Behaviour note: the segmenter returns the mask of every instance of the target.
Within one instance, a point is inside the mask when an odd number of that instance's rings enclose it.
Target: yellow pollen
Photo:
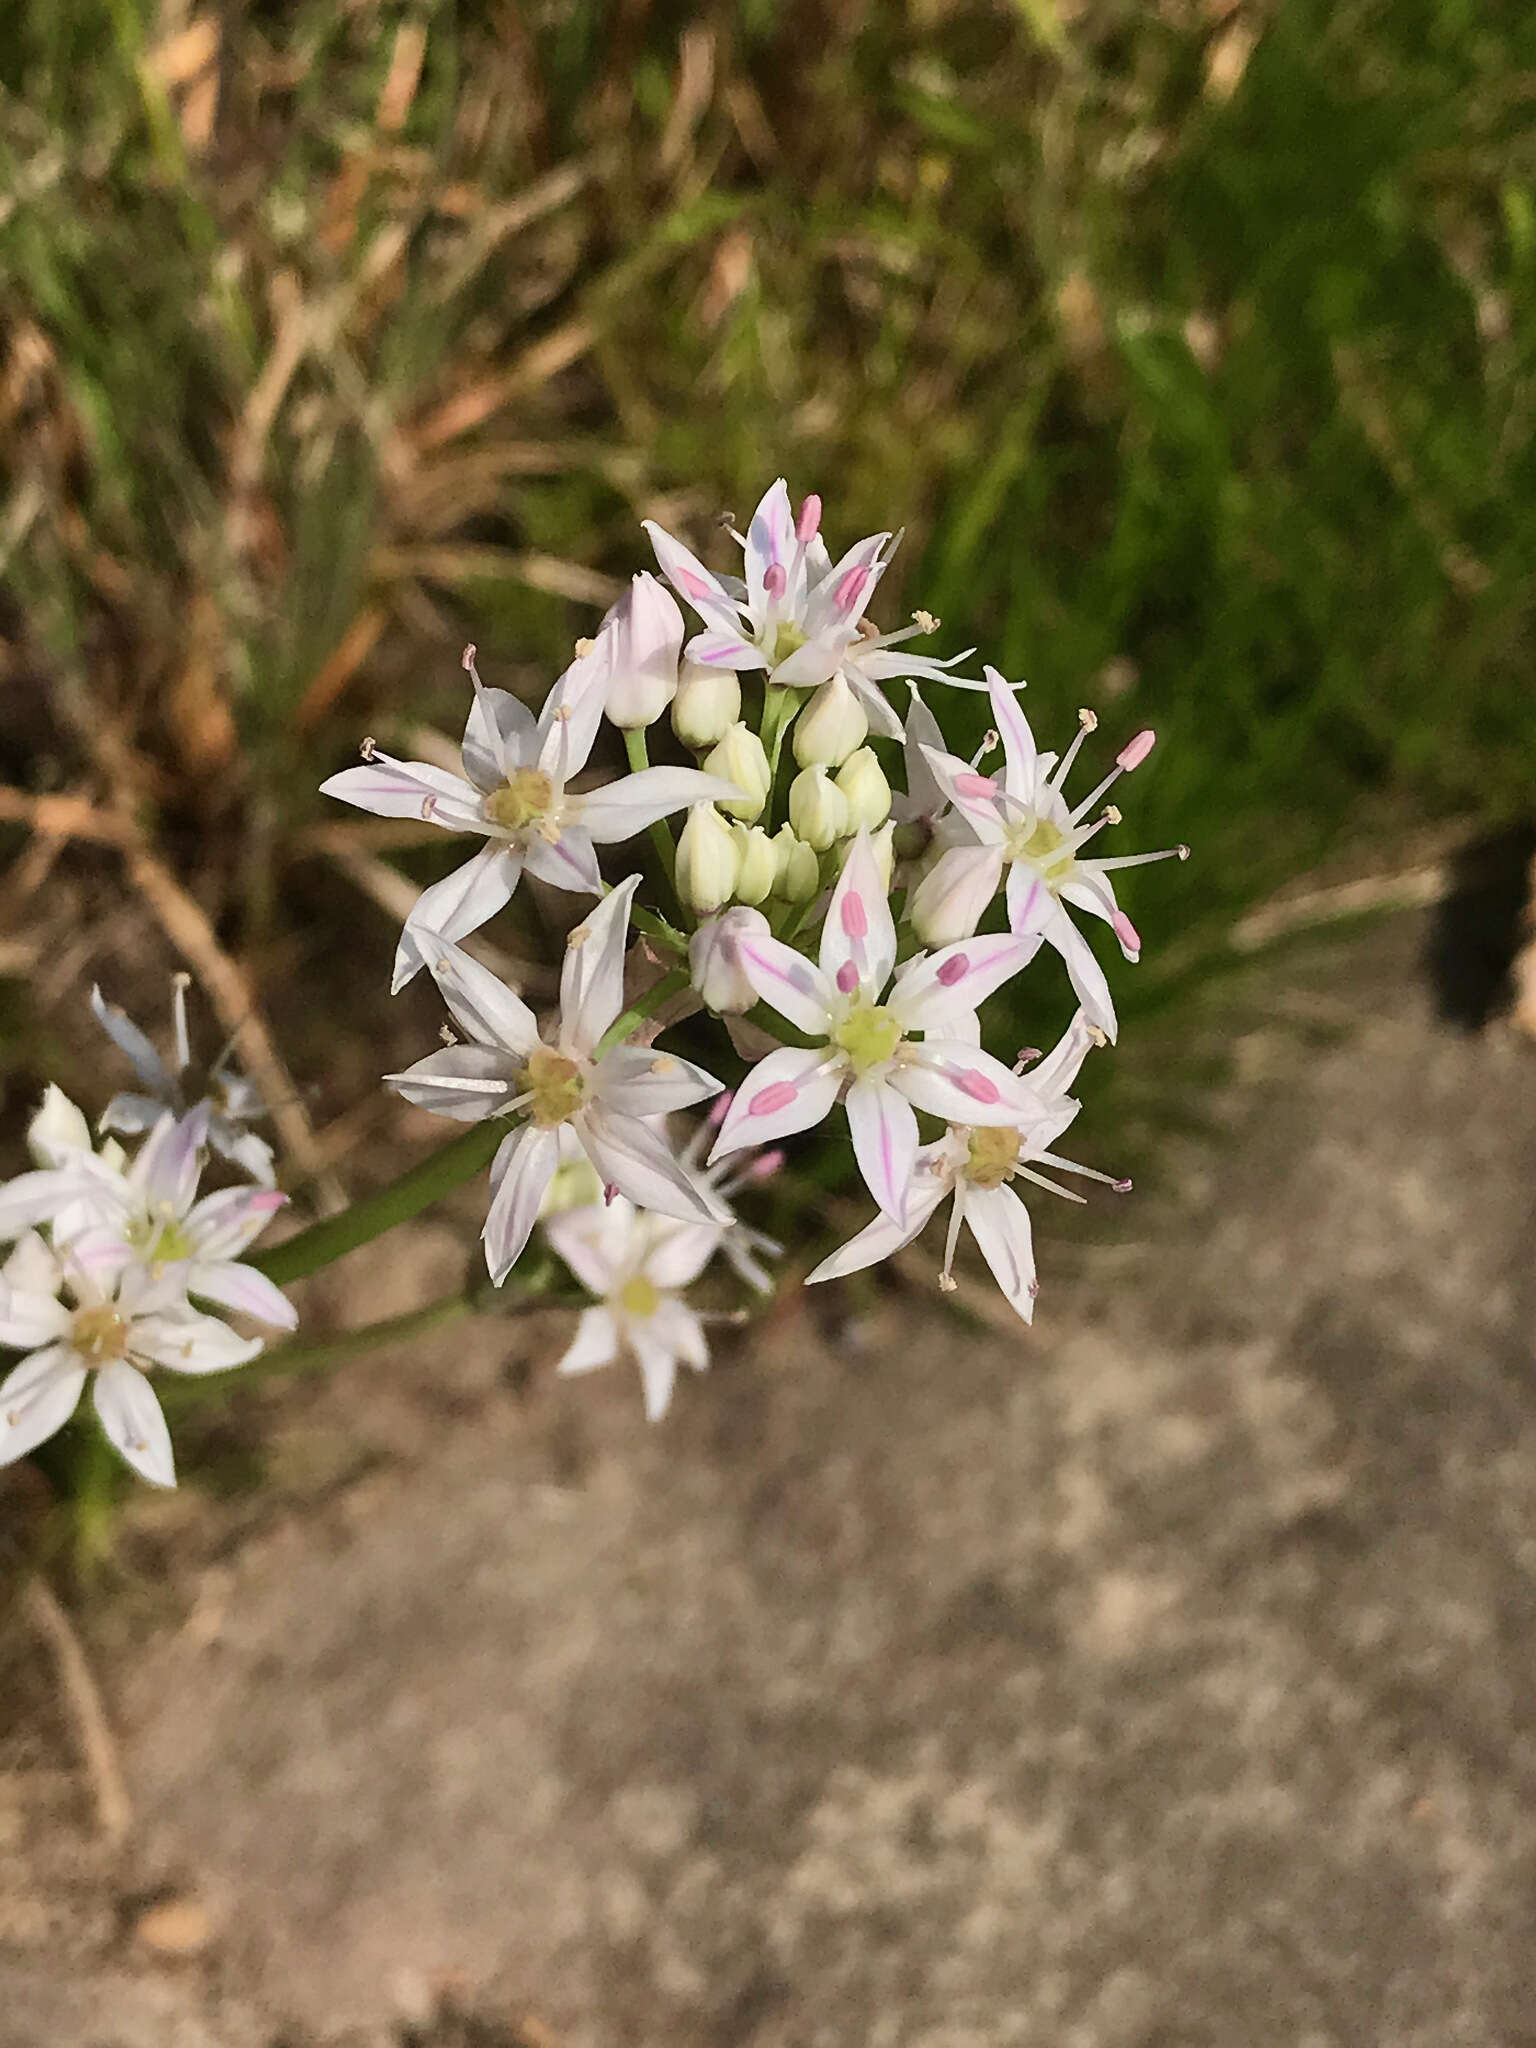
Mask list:
[[[965,1175],[973,1186],[988,1189],[1002,1187],[1017,1164],[1021,1141],[1017,1130],[999,1126],[973,1129],[970,1136]]]
[[[124,1356],[127,1349],[128,1326],[115,1307],[107,1304],[79,1310],[73,1320],[70,1342],[75,1352],[88,1366],[99,1367]]]
[[[489,821],[508,830],[521,830],[542,819],[553,801],[553,785],[549,776],[537,768],[519,768],[511,778],[483,800],[482,811]]]
[[[534,1122],[543,1128],[552,1128],[562,1123],[580,1108],[584,1099],[585,1085],[581,1070],[575,1061],[547,1047],[540,1047],[531,1054],[523,1070],[517,1093],[531,1096],[530,1113]]]
[[[892,1059],[902,1035],[900,1023],[891,1010],[873,1005],[865,1001],[856,1006],[831,1033],[831,1042],[846,1054],[856,1074],[861,1074]]]
[[[660,1294],[654,1284],[642,1274],[636,1274],[626,1281],[619,1294],[619,1303],[626,1313],[637,1318],[645,1319],[654,1315],[660,1304]]]

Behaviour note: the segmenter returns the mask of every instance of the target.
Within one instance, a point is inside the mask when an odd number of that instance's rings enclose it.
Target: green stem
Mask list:
[[[638,907],[631,906],[631,925],[681,959],[686,959],[688,951],[688,937],[661,917]]]
[[[649,828],[649,836],[669,888],[675,897],[675,849],[669,826],[663,818],[652,823]],[[632,771],[638,773],[650,767],[645,729],[625,729],[624,737],[628,761]]]
[[[769,757],[771,775],[776,778],[784,738],[798,708],[800,693],[790,688],[767,684],[764,693],[763,738]]]
[[[640,997],[635,1005],[621,1014],[602,1036],[593,1056],[597,1059],[611,1046],[622,1042],[630,1033],[647,1020],[672,996],[688,986],[690,977],[686,967],[678,967],[668,972]]]

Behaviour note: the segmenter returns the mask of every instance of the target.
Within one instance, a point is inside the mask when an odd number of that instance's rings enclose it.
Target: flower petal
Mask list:
[[[735,1094],[711,1153],[711,1162],[740,1149],[761,1144],[811,1128],[831,1113],[847,1071],[846,1062],[824,1046],[806,1049],[780,1048],[758,1063]]]
[[[614,1317],[606,1307],[595,1306],[582,1312],[571,1343],[556,1365],[556,1371],[563,1375],[576,1375],[614,1363],[619,1353],[619,1337]]]
[[[529,709],[511,692],[478,684],[463,735],[462,752],[466,775],[478,790],[489,795],[520,768],[536,760],[538,741],[537,722]]]
[[[702,1181],[681,1164],[655,1130],[638,1119],[620,1116],[595,1102],[574,1119],[578,1137],[605,1186],[614,1186],[638,1206],[687,1221],[702,1220],[729,1222],[729,1211]]]
[[[1028,1079],[1031,1087],[1048,1100],[1065,1095],[1074,1083],[1088,1053],[1098,1041],[1098,1034],[1083,1011],[1079,1010],[1055,1047],[1029,1070]]]
[[[666,1219],[651,1223],[651,1242],[641,1261],[640,1270],[658,1289],[669,1291],[684,1288],[698,1277],[720,1246],[726,1226],[715,1223],[684,1223]]]
[[[1003,793],[998,779],[981,773],[964,760],[937,749],[922,747],[922,753],[934,782],[979,843],[999,846],[1006,837],[1007,826],[1003,806]]]
[[[505,1140],[492,1161],[490,1173],[493,1196],[482,1234],[488,1270],[494,1285],[500,1287],[525,1247],[559,1161],[559,1142],[556,1132],[525,1124]]]
[[[1045,1105],[1026,1081],[978,1046],[956,1039],[931,1039],[905,1047],[905,1058],[891,1069],[888,1082],[917,1107],[957,1125],[1016,1126],[1043,1113]]]
[[[637,1265],[639,1220],[634,1206],[621,1195],[606,1203],[602,1200],[560,1213],[544,1221],[544,1237],[584,1287],[601,1299],[611,1295]]]
[[[755,935],[739,940],[738,957],[745,976],[758,997],[802,1031],[825,1038],[831,1026],[833,988],[819,967],[789,946],[771,936]]]
[[[54,1343],[67,1335],[72,1321],[70,1311],[49,1292],[26,1290],[0,1278],[0,1345],[28,1351]]]
[[[918,1172],[908,1198],[905,1223],[899,1223],[882,1211],[860,1232],[822,1262],[806,1277],[807,1286],[858,1271],[880,1262],[916,1238],[950,1188],[940,1175]]]
[[[644,1410],[648,1422],[656,1423],[666,1414],[675,1385],[677,1358],[663,1335],[641,1323],[632,1321],[628,1326],[627,1335],[641,1374]]]
[[[263,1338],[242,1338],[221,1319],[187,1308],[137,1316],[131,1328],[130,1345],[132,1354],[179,1373],[197,1375],[225,1371],[250,1363],[264,1348]],[[199,1277],[210,1269],[200,1268]]]
[[[121,1359],[104,1367],[96,1374],[93,1396],[96,1411],[109,1441],[139,1475],[153,1485],[171,1489],[176,1483],[170,1436],[160,1406],[145,1376]]]
[[[272,1145],[253,1132],[242,1130],[228,1119],[216,1116],[210,1122],[209,1141],[213,1148],[260,1186],[271,1188],[275,1179],[275,1156]]]
[[[727,634],[739,632],[739,609],[721,583],[686,547],[653,521],[644,521],[642,525],[651,542],[659,567],[678,594],[713,628]]]
[[[868,661],[857,659],[856,648],[843,665],[843,671],[866,714],[871,734],[901,742],[905,740],[905,727],[875,679]]]
[[[320,784],[320,792],[382,817],[423,819],[451,831],[483,830],[479,791],[463,777],[425,762],[378,761],[342,771]]]
[[[536,1017],[521,998],[488,969],[457,946],[445,944],[427,964],[453,1018],[476,1043],[527,1058],[540,1044]]]
[[[153,1128],[166,1105],[162,1099],[131,1092],[123,1092],[111,1098],[98,1120],[98,1131],[114,1132],[120,1135],[138,1136]]]
[[[917,934],[930,943],[947,944],[972,935],[1003,881],[1004,854],[1000,845],[968,844],[946,847],[918,882],[907,903],[907,917]]]
[[[608,692],[612,657],[612,637],[600,634],[585,654],[578,655],[552,686],[538,718],[539,751],[537,765],[561,787],[584,767],[596,738]]]
[[[1041,762],[1031,729],[1013,688],[997,670],[989,665],[985,670],[995,725],[1002,742],[1006,764],[1004,782],[1007,793],[1016,800],[1033,806],[1037,800]]]
[[[397,993],[425,966],[430,967],[442,941],[455,941],[477,930],[509,901],[519,882],[523,862],[518,852],[502,842],[488,845],[459,868],[422,892],[408,915],[396,952],[392,976],[392,993]]]
[[[258,1236],[280,1209],[286,1205],[287,1197],[271,1188],[240,1187],[221,1190],[198,1201],[185,1219],[183,1228],[198,1257],[217,1260],[235,1256]]]
[[[593,1093],[610,1108],[623,1115],[644,1117],[665,1114],[688,1107],[721,1092],[723,1084],[698,1066],[675,1055],[640,1046],[614,1046],[598,1064],[593,1077]]]
[[[684,651],[687,660],[703,667],[737,670],[766,669],[769,665],[766,655],[752,642],[744,637],[739,627],[728,631],[712,631],[699,634],[690,639]]]
[[[1026,1324],[1032,1321],[1035,1277],[1031,1223],[1025,1203],[1008,1187],[983,1190],[968,1188],[965,1195],[965,1221],[1006,1299]]]
[[[709,1364],[709,1354],[703,1326],[699,1316],[682,1301],[675,1298],[664,1298],[643,1326],[648,1334],[664,1343],[674,1356],[696,1371],[706,1370]]]
[[[569,809],[598,846],[630,839],[664,816],[700,801],[729,801],[745,794],[728,780],[688,768],[662,766],[642,770],[570,800]]]
[[[194,1261],[188,1270],[188,1289],[194,1297],[233,1310],[277,1329],[291,1330],[297,1326],[298,1310],[272,1281],[253,1266],[232,1261]]]
[[[87,1375],[73,1351],[63,1344],[53,1344],[22,1359],[0,1383],[0,1465],[7,1465],[22,1457],[56,1433],[74,1412]]]
[[[818,581],[808,600],[802,625],[808,638],[817,638],[831,630],[851,628],[861,617],[894,550],[886,551],[886,545],[893,537],[889,532],[871,535],[854,544]]]
[[[1117,1035],[1117,1021],[1107,977],[1087,941],[1055,898],[1019,863],[1010,873],[1008,885],[1010,924],[1015,931],[1034,929],[1062,955],[1071,984],[1088,1021],[1096,1025],[1112,1043]]]
[[[819,962],[823,976],[836,988],[844,988],[844,968],[852,965],[858,985],[871,999],[878,999],[891,975],[896,956],[896,933],[887,895],[875,863],[868,831],[862,827],[849,848],[827,911],[820,944]]]
[[[386,1084],[410,1103],[454,1120],[474,1123],[503,1110],[516,1094],[521,1069],[515,1058],[500,1049],[475,1045],[457,1045],[436,1050],[402,1072],[384,1076]]]
[[[786,481],[781,478],[774,482],[760,500],[750,521],[745,539],[745,569],[749,601],[755,617],[762,618],[766,605],[765,573],[772,566],[784,571],[781,587],[782,595],[797,554],[795,524]]]
[[[39,1225],[51,1223],[64,1204],[79,1191],[80,1182],[64,1171],[46,1167],[25,1173],[0,1186],[0,1243],[4,1243]]]
[[[905,1036],[914,1032],[943,1033],[957,1011],[974,1014],[981,1003],[1026,966],[1039,948],[1039,938],[1006,933],[979,935],[916,957],[901,969],[887,1001],[901,1022]]]
[[[130,1019],[122,1008],[105,1000],[98,986],[93,985],[90,994],[90,1006],[95,1017],[130,1061],[143,1087],[156,1096],[168,1091],[169,1081],[161,1056],[143,1031]]]
[[[883,1212],[897,1222],[904,1222],[906,1201],[919,1147],[918,1121],[910,1104],[885,1081],[871,1078],[858,1081],[850,1088],[845,1104],[855,1156],[867,1185]]]
[[[147,1207],[162,1213],[166,1207],[178,1218],[186,1215],[194,1200],[207,1140],[209,1108],[204,1102],[180,1119],[166,1111],[142,1146],[129,1170],[129,1182]]]
[[[624,964],[627,949],[630,906],[641,878],[637,873],[616,886],[569,936],[562,968],[560,992],[560,1043],[589,1056],[604,1032],[619,1016],[623,1007]]]

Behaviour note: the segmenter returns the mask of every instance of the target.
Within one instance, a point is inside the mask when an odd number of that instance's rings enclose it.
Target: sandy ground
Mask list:
[[[122,1850],[97,1843],[44,1661],[15,1656],[0,1798],[0,2048],[425,2048],[1529,2048],[1536,2043],[1536,1054],[1500,1028],[1470,1035],[1439,1024],[1420,969],[1425,930],[1410,918],[1257,971],[1241,995],[1236,1094],[1125,1243],[1043,1246],[1046,1289],[1033,1335],[948,1319],[910,1290],[802,1299],[648,1432],[627,1375],[521,1386],[540,1333],[489,1328],[353,1368],[298,1408],[271,1407],[275,1478],[258,1518],[235,1497],[156,1506],[132,1555],[165,1561],[90,1627],[138,1816]],[[441,1230],[362,1277],[381,1313],[455,1257]],[[1089,1113],[1085,1149],[1112,1158],[1112,1135]]]

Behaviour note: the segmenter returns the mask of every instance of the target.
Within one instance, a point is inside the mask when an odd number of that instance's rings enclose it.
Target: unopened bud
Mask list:
[[[816,689],[794,725],[792,736],[793,757],[802,768],[817,764],[837,768],[862,745],[868,734],[867,715],[841,671]]]
[[[816,853],[797,837],[790,825],[784,824],[772,841],[776,864],[773,893],[791,904],[809,902],[816,894],[820,879],[820,866]]]
[[[772,891],[776,877],[777,865],[774,843],[761,827],[736,823],[730,828],[740,857],[734,895],[742,904],[755,905],[765,900]]]
[[[740,1015],[752,1008],[758,998],[741,965],[739,946],[743,938],[771,936],[767,919],[755,908],[736,906],[702,924],[689,941],[690,982],[707,1009],[718,1015]]]
[[[791,781],[788,797],[789,818],[797,837],[818,853],[826,851],[848,831],[848,803],[843,793],[829,777],[825,768],[818,765],[805,768]]]
[[[691,909],[704,915],[717,911],[730,899],[735,889],[739,857],[730,827],[710,802],[693,804],[679,839],[676,863],[676,881],[679,897]]]
[[[854,831],[862,827],[872,832],[884,823],[890,812],[892,797],[891,788],[872,749],[862,746],[850,756],[836,774],[835,783],[846,799],[848,807],[848,830]]]
[[[740,800],[723,800],[721,807],[729,816],[747,822],[755,821],[766,805],[772,781],[771,769],[761,740],[746,724],[738,720],[731,724],[717,743],[704,758],[702,771],[732,783],[744,793]]]
[[[907,906],[907,916],[916,935],[926,947],[948,944],[972,936],[999,882],[999,864],[978,857],[978,848],[958,847],[943,852],[912,893]]]
[[[671,720],[675,734],[686,745],[697,750],[714,746],[740,714],[741,702],[740,682],[735,671],[684,661],[681,667],[677,690],[672,702]]]
[[[678,686],[679,661],[685,628],[681,612],[672,594],[649,572],[635,575],[629,588],[605,617],[600,637],[607,642],[610,663],[604,710],[612,723],[623,729],[640,729],[655,723],[673,700]]]
[[[26,1139],[29,1152],[39,1167],[57,1169],[67,1165],[71,1156],[93,1151],[91,1132],[85,1116],[57,1085],[49,1083],[41,1104],[28,1126]]]

